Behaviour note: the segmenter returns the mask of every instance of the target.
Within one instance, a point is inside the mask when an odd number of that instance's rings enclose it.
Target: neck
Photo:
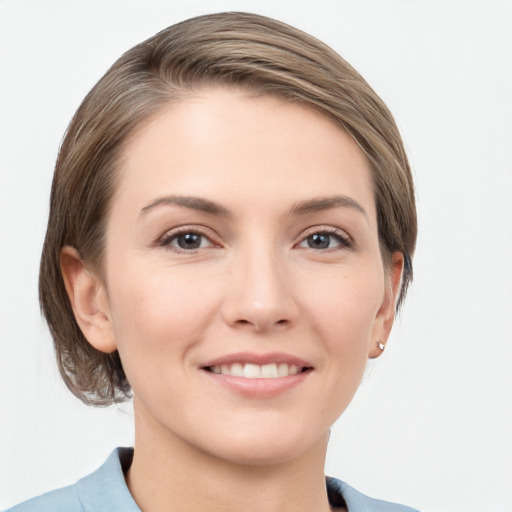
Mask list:
[[[201,510],[202,512],[233,511],[255,512],[318,511],[326,512],[330,510],[327,497],[324,474],[325,455],[328,437],[327,433],[298,458],[270,463],[247,464],[223,459],[203,451],[172,434],[160,425],[148,422],[138,411],[140,404],[135,404],[136,432],[134,457],[132,465],[126,476],[127,484],[136,502],[143,512],[179,511],[184,512]]]

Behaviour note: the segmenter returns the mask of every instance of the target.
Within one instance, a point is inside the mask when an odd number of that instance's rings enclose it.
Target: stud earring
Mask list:
[[[376,342],[379,349],[382,351],[385,349],[385,345],[381,340],[377,340]]]

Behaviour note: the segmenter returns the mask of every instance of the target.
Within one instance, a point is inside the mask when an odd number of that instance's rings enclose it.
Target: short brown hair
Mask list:
[[[73,246],[79,251],[83,259],[100,274],[105,243],[105,226],[116,183],[119,157],[128,137],[140,123],[158,112],[165,105],[186,95],[195,88],[211,84],[232,85],[306,104],[336,120],[355,140],[372,166],[381,252],[386,263],[395,250],[404,253],[405,267],[398,304],[402,301],[412,276],[411,258],[415,247],[417,227],[414,193],[410,169],[398,129],[387,107],[361,76],[333,50],[313,37],[278,21],[249,13],[222,13],[198,17],[171,26],[126,52],[107,72],[84,99],[69,126],[58,156],[52,186],[48,226],[42,254],[39,285],[41,306],[54,340],[60,372],[69,389],[86,404],[107,405],[130,397],[130,387],[117,352],[106,354],[95,349],[87,341],[76,323],[65,288],[59,265],[60,252],[64,246]]]

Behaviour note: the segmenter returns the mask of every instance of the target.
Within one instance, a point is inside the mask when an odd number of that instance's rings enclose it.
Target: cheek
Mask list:
[[[362,268],[361,271],[348,273],[338,272],[327,275],[320,279],[316,278],[316,285],[303,294],[306,304],[305,309],[309,311],[315,328],[323,334],[322,338],[339,350],[355,351],[362,346],[366,347],[370,339],[374,323],[382,300],[383,286],[383,274],[370,268]]]
[[[132,278],[117,277],[111,280],[110,291],[111,318],[115,336],[124,366],[131,366],[132,362],[155,361],[162,355],[168,363],[181,359],[185,351],[191,348],[194,342],[199,342],[215,314],[215,300],[214,287],[210,285],[199,290],[197,280],[189,278],[185,271],[159,271],[155,269],[149,269],[137,274],[127,272]]]
[[[308,309],[313,318],[312,322],[315,338],[321,341],[326,356],[324,360],[324,373],[327,377],[325,383],[325,401],[324,412],[326,424],[332,424],[347,407],[358,388],[366,367],[373,338],[373,330],[381,299],[382,282],[379,273],[370,273],[333,276],[328,285],[322,289],[318,288],[309,297],[310,306]]]

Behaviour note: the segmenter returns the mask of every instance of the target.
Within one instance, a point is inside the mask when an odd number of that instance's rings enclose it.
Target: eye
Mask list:
[[[203,235],[196,233],[188,233],[175,236],[171,243],[171,245],[175,244],[179,248],[187,250],[192,249],[197,249],[209,244],[207,244],[207,239]]]
[[[160,240],[159,245],[166,247],[177,252],[192,252],[202,248],[211,247],[215,244],[205,235],[199,232],[188,229],[186,230],[182,230],[169,232]]]
[[[298,245],[298,247],[320,250],[325,250],[339,248],[349,248],[352,244],[349,236],[334,228],[327,230],[323,230],[312,232],[305,237]]]

